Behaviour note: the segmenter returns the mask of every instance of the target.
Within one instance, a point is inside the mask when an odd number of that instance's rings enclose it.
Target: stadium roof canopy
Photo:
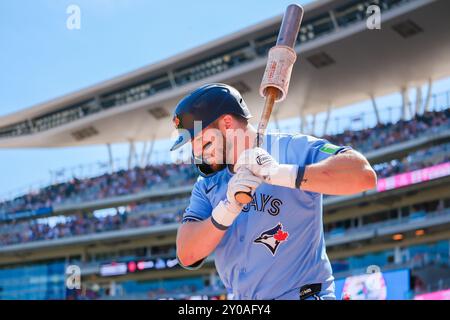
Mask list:
[[[257,93],[266,62],[268,49],[274,45],[282,17],[281,15],[204,45],[113,79],[0,118],[0,147],[55,147],[113,143],[169,138],[173,132],[171,113],[178,100],[188,92],[205,83],[214,82],[224,82],[236,86],[243,94],[257,122],[263,105],[263,100]],[[450,0],[378,0],[381,10],[381,30],[369,30],[366,25],[367,1],[319,0],[305,6],[305,15],[296,48],[299,58],[295,66],[287,99],[276,107],[277,120],[299,116],[302,109],[304,114],[315,114],[326,110],[331,107],[337,108],[376,96],[392,93],[408,86],[422,84],[430,79],[438,79],[450,75],[450,18]]]

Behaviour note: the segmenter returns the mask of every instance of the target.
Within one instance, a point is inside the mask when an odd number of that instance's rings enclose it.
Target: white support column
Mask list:
[[[305,128],[306,116],[305,118],[304,114],[302,110],[300,113],[300,133],[304,133]]]
[[[140,167],[145,167],[145,163],[146,153],[147,149],[148,141],[145,141],[143,147],[143,149],[141,153],[140,163]]]
[[[335,29],[338,30],[340,29],[340,27],[338,23],[335,15],[333,11],[331,10],[329,11],[328,12],[328,13],[330,17],[332,22]]]
[[[300,104],[299,103],[298,113],[300,121],[299,126],[300,133],[305,133],[305,116],[304,103]]]
[[[149,165],[151,157],[153,153],[154,146],[155,140],[155,136],[153,136],[150,141],[150,146],[149,150],[147,154],[145,166]]]
[[[111,144],[109,143],[107,143],[108,154],[109,160],[110,172],[113,173],[114,171],[114,163],[113,159],[112,152]]]
[[[216,286],[216,277],[215,272],[210,272],[209,279],[210,287],[211,285],[214,289]]]
[[[315,113],[311,116],[313,117],[312,119],[312,123],[311,128],[310,135],[314,136],[315,132],[316,118],[316,113]]]
[[[135,147],[133,151],[134,151],[133,153],[134,161],[133,168],[134,166],[138,166],[140,165],[139,160],[139,158],[137,146],[135,142]]]
[[[333,106],[330,105],[327,109],[326,117],[324,125],[323,134],[323,136],[327,134],[328,127],[331,114],[331,113]]]
[[[430,103],[432,95],[432,83],[433,83],[432,79],[429,79],[428,84],[428,90],[423,111],[423,113],[429,111]]]
[[[400,92],[402,97],[401,114],[401,120],[406,120],[406,115],[405,100],[404,95],[405,97],[404,89],[400,89],[402,90]]]
[[[450,94],[448,90],[446,93],[446,106],[449,107],[450,107]]]
[[[416,99],[414,116],[419,115],[420,113],[420,106],[421,108],[423,98],[422,97],[422,90],[421,86],[417,86],[416,89]]]
[[[376,102],[375,98],[372,94],[370,97],[371,99],[372,105],[375,115],[377,123],[378,124],[382,123],[381,122],[378,108]]]
[[[86,250],[82,250],[81,255],[81,261],[82,263],[86,263],[87,261],[87,252]]]
[[[280,132],[279,120],[277,116],[277,115],[276,111],[273,115],[274,120],[275,124],[275,125],[277,132]]]
[[[414,118],[415,113],[414,112],[414,108],[413,103],[409,98],[408,96],[408,110],[410,119]]]
[[[407,87],[401,89],[402,101],[402,120],[407,120],[407,117],[406,112],[407,114],[407,109],[409,109],[409,98],[408,91]]]
[[[396,264],[400,264],[402,261],[402,252],[400,246],[396,246],[394,249],[394,263]]]
[[[129,140],[129,151],[128,162],[128,166],[127,164],[128,169],[130,169],[132,168],[132,164],[133,156],[135,152],[135,144],[133,140]]]
[[[172,88],[176,88],[177,86],[173,72],[174,71],[169,71],[168,73],[168,77],[171,84]]]
[[[116,293],[117,286],[116,288],[116,283],[113,279],[110,283],[110,296],[115,297],[117,292]]]

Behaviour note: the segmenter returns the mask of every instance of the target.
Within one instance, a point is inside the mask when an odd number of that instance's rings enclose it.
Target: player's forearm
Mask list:
[[[372,189],[376,186],[377,179],[376,174],[364,156],[354,150],[350,150],[327,159],[318,163],[307,166],[302,180],[301,187],[302,190],[332,195],[347,195],[361,192]]]
[[[223,237],[226,232],[216,228],[211,221],[211,217],[201,222],[188,222],[182,225],[181,226],[178,231],[176,245],[177,243],[177,257],[184,266],[189,266],[206,257],[213,252]]]

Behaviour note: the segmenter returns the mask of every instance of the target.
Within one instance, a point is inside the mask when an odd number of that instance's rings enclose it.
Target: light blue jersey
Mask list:
[[[237,299],[299,299],[300,291],[308,293],[310,287],[301,289],[305,285],[318,284],[320,289],[316,296],[326,299],[334,299],[334,280],[330,263],[325,250],[322,217],[322,194],[266,184],[257,187],[251,203],[247,204],[234,222],[227,231],[215,251],[215,264],[219,275],[228,291]],[[305,135],[293,135],[279,134],[266,136],[263,147],[281,164],[292,164],[303,166],[319,162],[333,155],[348,149],[350,147],[337,147],[324,140]],[[184,213],[183,222],[204,220],[210,217],[213,210],[221,200],[225,200],[228,183],[232,175],[229,169],[225,169],[210,177],[199,178],[193,190],[189,206]]]

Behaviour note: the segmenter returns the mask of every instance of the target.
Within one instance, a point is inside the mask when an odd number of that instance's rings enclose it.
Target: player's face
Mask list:
[[[193,139],[192,144],[194,156],[202,159],[204,163],[208,164],[215,172],[222,169],[226,163],[225,150],[225,143],[223,135],[220,130],[216,128],[212,128],[208,127],[199,135]]]

